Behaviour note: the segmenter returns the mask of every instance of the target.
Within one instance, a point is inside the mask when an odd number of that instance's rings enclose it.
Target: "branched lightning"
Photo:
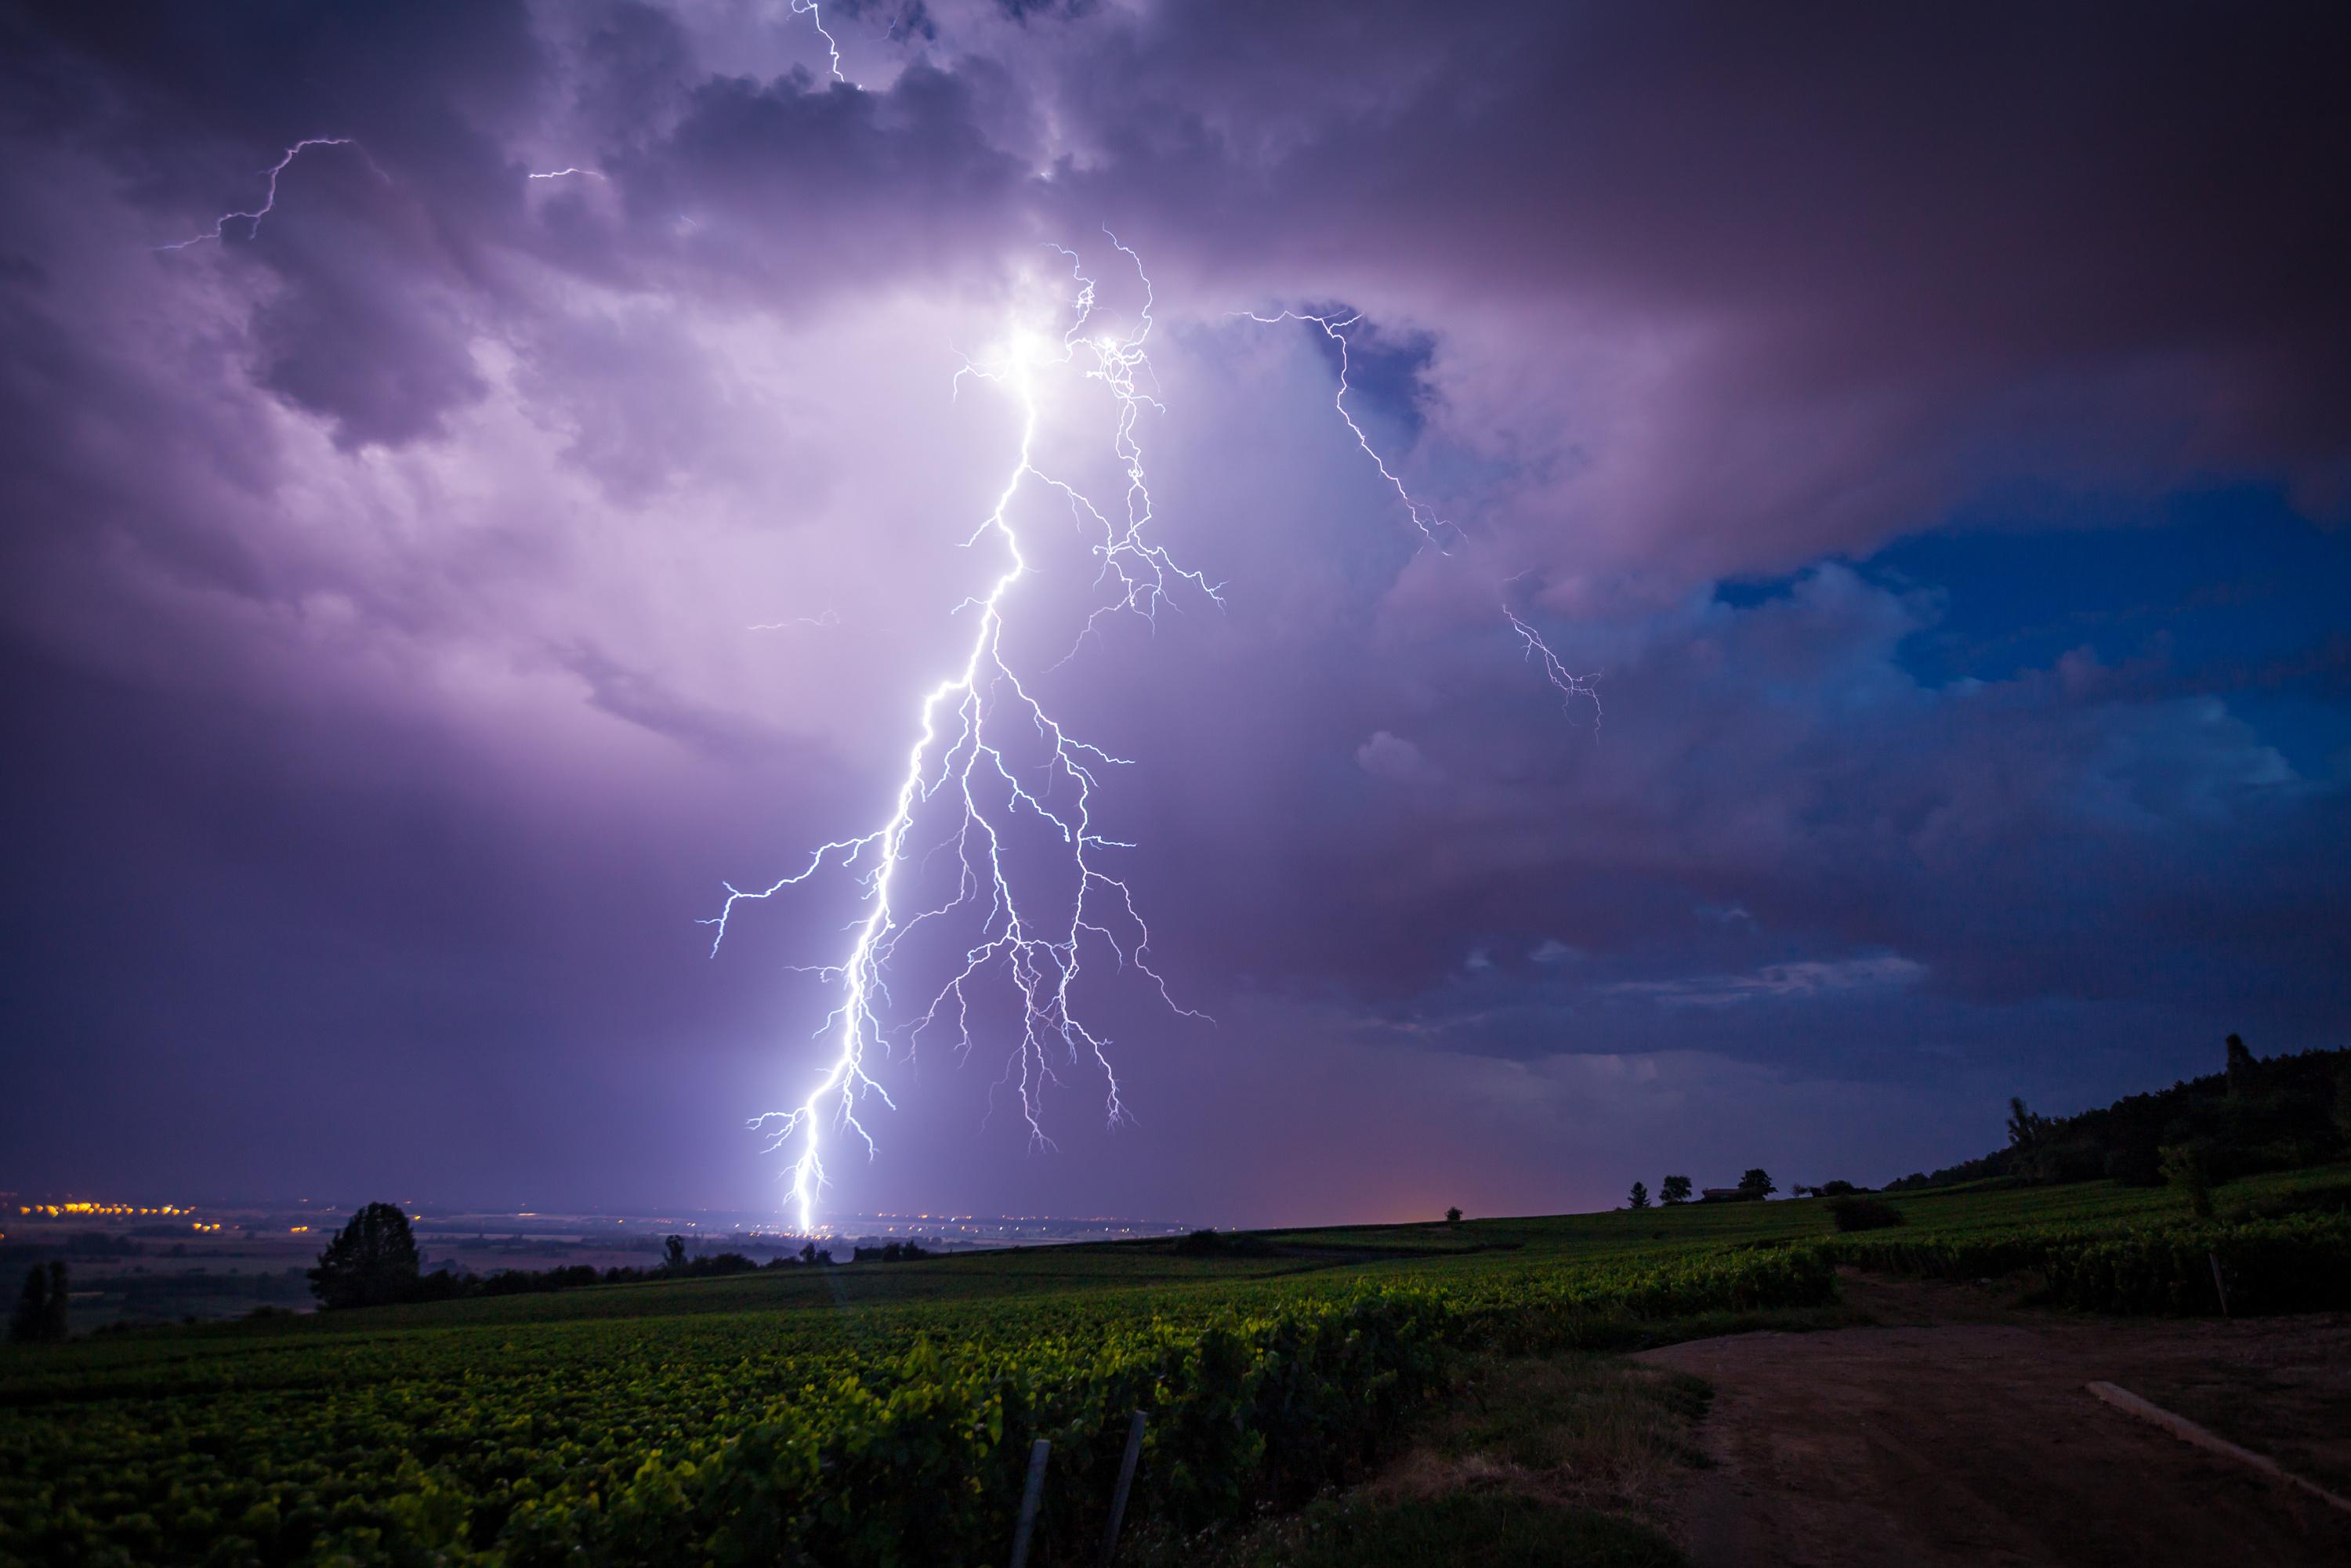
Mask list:
[[[601,182],[607,181],[607,177],[599,171],[574,166],[554,171],[540,172],[527,172],[527,179],[534,181],[547,181],[573,176],[584,177]]]
[[[1150,618],[1180,585],[1215,600],[1217,589],[1144,535],[1153,513],[1135,424],[1142,406],[1157,406],[1136,384],[1148,371],[1149,282],[1137,257],[1112,235],[1112,243],[1136,266],[1146,304],[1127,333],[1092,330],[1096,285],[1067,249],[1077,290],[1071,324],[1058,340],[1041,337],[956,371],[1003,387],[1022,413],[1017,458],[991,509],[964,543],[998,548],[1004,562],[986,591],[957,606],[977,619],[960,668],[936,684],[920,702],[915,733],[888,818],[870,833],[820,844],[799,869],[758,890],[726,888],[711,949],[716,955],[737,903],[769,898],[829,867],[854,873],[867,906],[841,960],[809,969],[839,988],[837,1002],[816,1033],[833,1041],[831,1059],[800,1104],[753,1119],[770,1134],[770,1151],[794,1150],[788,1172],[801,1228],[814,1228],[816,1199],[826,1180],[820,1135],[828,1119],[873,1152],[873,1139],[858,1114],[864,1095],[893,1103],[868,1069],[869,1053],[902,1038],[910,1049],[934,1025],[954,1030],[958,1055],[970,1052],[972,991],[987,976],[1001,973],[1021,1021],[1001,1082],[1014,1089],[1033,1144],[1049,1145],[1038,1111],[1042,1089],[1058,1083],[1056,1059],[1075,1066],[1090,1057],[1105,1082],[1105,1113],[1113,1124],[1126,1114],[1105,1039],[1080,1019],[1071,996],[1090,946],[1142,973],[1170,1009],[1186,1016],[1147,956],[1151,936],[1127,883],[1102,868],[1106,853],[1133,846],[1097,831],[1093,806],[1102,769],[1125,761],[1067,733],[1008,664],[1003,642],[1008,600],[1030,570],[1010,513],[1024,490],[1041,488],[1063,498],[1081,525],[1102,533],[1092,549],[1108,601],[1086,622],[1122,609]],[[1068,366],[1108,390],[1116,411],[1111,446],[1127,485],[1115,518],[1071,483],[1038,467],[1039,374]],[[904,1026],[891,1026],[885,972],[901,942],[919,925],[960,910],[977,915],[978,933],[947,978]],[[907,911],[903,881],[919,814],[936,802],[951,826],[928,855],[952,849],[956,868],[954,894],[935,906]],[[1024,819],[1068,849],[1059,891],[1009,852]]]
[[[1574,702],[1581,697],[1593,705],[1595,730],[1601,712],[1600,699],[1593,683],[1597,676],[1576,674],[1569,671],[1541,634],[1506,604],[1503,612],[1514,632],[1520,637],[1525,657],[1531,661],[1539,659],[1547,679],[1560,691],[1562,706],[1572,711]]]
[[[256,236],[261,219],[274,210],[277,196],[279,178],[303,151],[313,147],[357,145],[353,138],[342,137],[304,138],[287,149],[277,162],[261,172],[266,181],[264,203],[256,210],[228,212],[217,218],[210,230],[182,241],[157,246],[160,251],[178,251],[201,243],[221,241],[229,224],[239,219],[248,222],[248,239]]]
[[[1347,329],[1362,319],[1361,312],[1337,319],[1311,313],[1286,310],[1272,316],[1241,311],[1249,319],[1267,326],[1292,320],[1312,325],[1338,348],[1339,371],[1333,402],[1334,409],[1384,481],[1395,491],[1408,516],[1428,543],[1443,554],[1450,554],[1449,541],[1458,537],[1461,530],[1420,503],[1389,465],[1347,407],[1351,365]],[[1578,698],[1592,702],[1596,716],[1601,708],[1593,676],[1572,674],[1536,629],[1514,612],[1506,601],[1501,610],[1531,661],[1539,657],[1547,680],[1561,693],[1562,704],[1571,707]]]

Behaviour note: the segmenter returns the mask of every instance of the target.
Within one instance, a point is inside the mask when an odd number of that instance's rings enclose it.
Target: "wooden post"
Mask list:
[[[1023,1496],[1017,1521],[1011,1558],[1011,1568],[1025,1568],[1035,1521],[1041,1500],[1041,1492],[1050,1446],[1049,1439],[1039,1437],[1033,1442]]]
[[[1110,1568],[1113,1559],[1118,1537],[1138,1462],[1146,1424],[1146,1412],[1139,1407],[1134,1412],[1111,1506],[1102,1552],[1102,1568]]]
[[[2221,1266],[2215,1251],[2208,1251],[2208,1257],[2224,1319],[2231,1317]]]

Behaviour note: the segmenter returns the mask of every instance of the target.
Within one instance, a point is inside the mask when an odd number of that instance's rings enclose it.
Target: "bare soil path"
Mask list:
[[[1986,1565],[2351,1564],[2351,1517],[2096,1401],[2084,1385],[2111,1380],[2341,1493],[2351,1490],[2351,1316],[2338,1314],[2222,1322],[2102,1319],[2011,1309],[1994,1291],[1847,1277],[1845,1291],[1882,1326],[1804,1334],[1756,1333],[1674,1345],[1635,1358],[1703,1376],[1717,1391],[1702,1432],[1715,1468],[1699,1472],[1677,1508],[1676,1532],[1700,1568],[1932,1568]]]

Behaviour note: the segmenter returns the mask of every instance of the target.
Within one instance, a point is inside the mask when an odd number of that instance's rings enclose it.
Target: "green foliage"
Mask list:
[[[0,1353],[0,1560],[69,1563],[1000,1563],[1030,1437],[1054,1441],[1039,1565],[1091,1560],[1131,1411],[1151,1414],[1131,1529],[1242,1519],[1356,1474],[1458,1354],[1627,1348],[1768,1322],[1810,1327],[1831,1309],[1840,1261],[1964,1279],[2030,1269],[2066,1304],[2105,1310],[2216,1312],[2208,1251],[2219,1255],[2238,1312],[2351,1307],[2351,1218],[2329,1209],[2351,1169],[2248,1178],[2220,1189],[2227,1208],[2288,1211],[2236,1226],[2188,1225],[2173,1195],[2107,1185],[1939,1190],[1889,1198],[1904,1228],[1827,1238],[1806,1203],[1693,1205],[1670,1221],[1628,1212],[1280,1233],[1244,1251],[1185,1257],[1165,1240],[628,1283],[139,1333]]]
[[[1897,1227],[1907,1222],[1901,1210],[1890,1203],[1865,1197],[1847,1195],[1829,1198],[1826,1207],[1837,1231],[1845,1233]]]
[[[1761,1201],[1778,1189],[1767,1171],[1761,1168],[1750,1168],[1743,1174],[1736,1188],[1742,1198]]]
[[[33,1561],[354,1562],[931,1564],[995,1560],[1008,1539],[1029,1437],[1054,1441],[1040,1551],[1072,1556],[1098,1536],[1130,1411],[1151,1414],[1133,1517],[1188,1528],[1301,1500],[1357,1470],[1436,1388],[1447,1357],[1459,1349],[1532,1350],[1636,1342],[1651,1324],[1683,1314],[1819,1305],[1834,1296],[1833,1268],[1811,1251],[1708,1249],[1609,1263],[1510,1262],[1485,1253],[1375,1279],[1209,1278],[1186,1285],[897,1305],[843,1319],[833,1308],[462,1327],[465,1312],[555,1308],[565,1297],[518,1297],[400,1312],[441,1327],[399,1330],[393,1312],[241,1325],[207,1334],[116,1341],[71,1369],[9,1364],[0,1381],[0,1536]],[[788,1274],[577,1293],[651,1299],[796,1283],[813,1270]],[[875,1273],[899,1278],[936,1264],[904,1263]]]
[[[413,1299],[417,1295],[421,1263],[407,1216],[394,1204],[376,1202],[360,1209],[319,1256],[318,1264],[308,1271],[312,1288],[323,1308],[333,1309],[380,1305]]]
[[[2304,1214],[2234,1225],[2201,1224],[2115,1230],[2054,1227],[1959,1237],[1839,1239],[1823,1245],[1835,1260],[1865,1268],[1959,1280],[2025,1272],[2043,1276],[2042,1298],[2053,1304],[2095,1311],[2131,1313],[2216,1314],[2220,1307],[2210,1273],[2216,1257],[2228,1284],[2231,1310],[2240,1314],[2351,1309],[2351,1216]]]
[[[1666,1205],[1677,1205],[1690,1202],[1692,1194],[1692,1179],[1685,1175],[1667,1175],[1662,1180],[1659,1196]]]
[[[2213,1218],[2213,1203],[2207,1150],[2192,1142],[2165,1148],[2161,1152],[2161,1170],[2167,1184],[2185,1197],[2193,1217],[2202,1221]]]

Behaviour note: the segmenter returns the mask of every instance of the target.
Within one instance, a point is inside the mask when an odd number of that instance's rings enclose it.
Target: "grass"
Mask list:
[[[1145,1536],[1131,1559],[1144,1568],[1230,1568],[1469,1564],[1680,1565],[1686,1561],[1662,1532],[1677,1473],[1706,1463],[1696,1437],[1711,1396],[1702,1380],[1608,1357],[1571,1354],[1546,1357],[1465,1356],[1447,1398],[1414,1429],[1403,1452],[1365,1482],[1290,1515],[1191,1537]]]
[[[1685,1568],[1687,1558],[1653,1529],[1606,1515],[1556,1508],[1520,1495],[1465,1492],[1430,1499],[1390,1501],[1365,1495],[1320,1501],[1295,1517],[1230,1542],[1192,1544],[1184,1554],[1155,1560],[1170,1567],[1178,1563],[1207,1568]]]

